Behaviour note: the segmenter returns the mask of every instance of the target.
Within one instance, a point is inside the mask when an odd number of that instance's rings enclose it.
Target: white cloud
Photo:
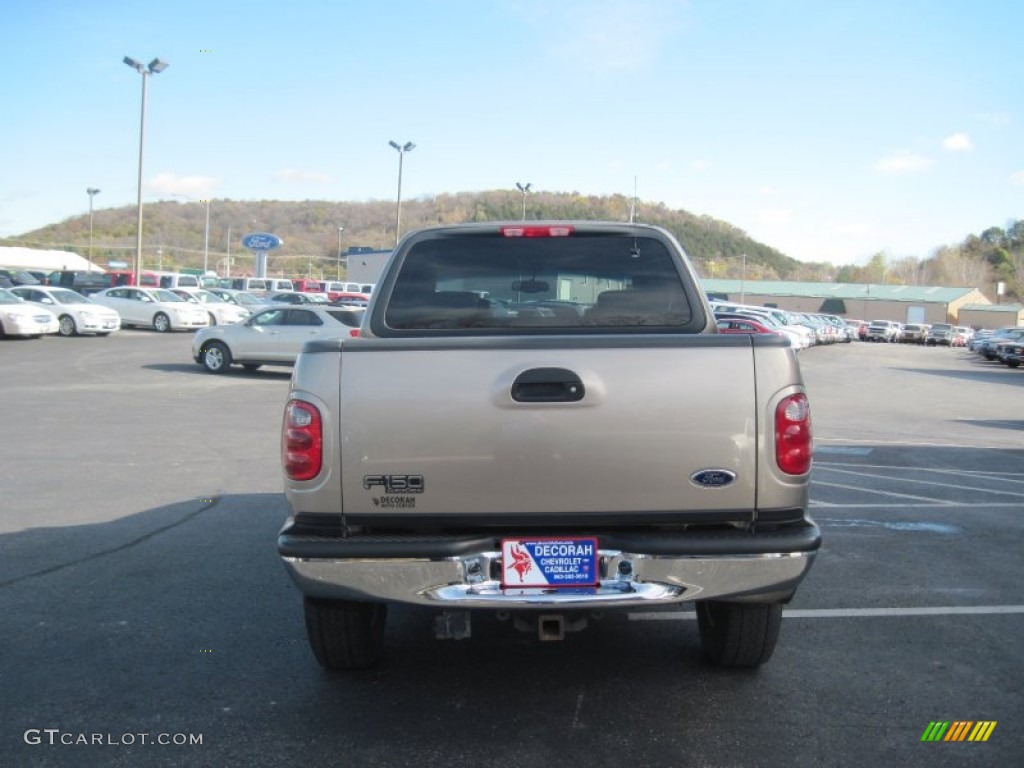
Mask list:
[[[273,178],[276,181],[292,183],[325,183],[331,181],[330,176],[324,173],[312,171],[306,171],[294,168],[286,168],[274,174]]]
[[[792,211],[788,209],[774,208],[776,209],[760,209],[757,214],[758,221],[763,224],[778,225],[790,224],[792,220]]]
[[[873,229],[871,225],[865,222],[838,222],[834,221],[829,223],[829,226],[834,235],[849,238],[862,238],[870,234]]]
[[[1020,171],[1013,174],[1009,177],[1009,182],[1014,185],[1020,186],[1024,186],[1024,171]]]
[[[874,164],[874,168],[880,172],[890,174],[904,174],[922,171],[930,167],[934,162],[931,158],[906,151],[900,151],[880,159]]]
[[[679,6],[647,0],[560,0],[556,4],[544,0],[540,2],[519,2],[514,5],[542,36],[554,56],[584,70],[595,73],[636,72],[650,67],[656,62],[668,39],[678,26]]]
[[[171,172],[162,172],[145,183],[146,190],[165,195],[181,195],[199,198],[208,197],[214,188],[220,185],[221,180],[213,177],[201,176],[180,176]]]
[[[760,195],[768,197],[776,197],[782,194],[785,191],[781,188],[767,185],[762,187],[758,190]]]
[[[1000,126],[1004,126],[1011,123],[1011,119],[1009,115],[1005,113],[993,112],[991,113],[984,113],[977,115],[978,119],[993,125]]]
[[[964,133],[957,133],[946,137],[943,141],[943,146],[946,150],[955,151],[970,151],[975,148],[968,134]]]

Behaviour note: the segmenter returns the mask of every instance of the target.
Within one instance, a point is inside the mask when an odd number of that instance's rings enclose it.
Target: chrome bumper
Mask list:
[[[500,572],[500,553],[491,551],[440,559],[396,558],[358,558],[342,559],[282,557],[287,569],[303,594],[315,598],[409,603],[436,607],[483,608],[503,609],[552,606],[578,608],[645,606],[709,599],[764,601],[788,601],[813,562],[815,551],[745,555],[674,556],[652,555],[601,549],[600,554],[601,577],[598,587],[582,589],[552,588],[505,588],[490,575]]]

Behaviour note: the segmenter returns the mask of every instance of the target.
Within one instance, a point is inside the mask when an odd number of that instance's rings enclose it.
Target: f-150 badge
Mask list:
[[[418,494],[424,492],[425,483],[423,475],[366,475],[363,479],[363,487],[367,490],[381,489],[387,494]]]
[[[732,483],[736,478],[736,474],[730,470],[722,469],[706,469],[694,473],[690,479],[696,485],[706,488],[718,488],[726,486]]]

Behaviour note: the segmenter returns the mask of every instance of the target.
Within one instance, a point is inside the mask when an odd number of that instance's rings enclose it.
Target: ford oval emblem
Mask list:
[[[270,233],[252,233],[245,235],[242,239],[242,244],[246,249],[256,251],[267,251],[279,248],[284,242],[277,236]]]
[[[706,488],[718,488],[730,485],[736,478],[736,474],[730,470],[722,469],[706,469],[694,473],[690,479],[696,485]]]

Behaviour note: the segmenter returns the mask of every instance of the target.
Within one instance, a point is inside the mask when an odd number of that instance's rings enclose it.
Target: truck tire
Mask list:
[[[702,646],[707,657],[716,665],[726,667],[755,667],[769,660],[773,653],[781,625],[782,605],[778,603],[735,603],[720,601],[702,601],[696,605],[698,623]]]
[[[387,609],[386,603],[326,600],[304,597],[305,622],[310,646],[318,662],[324,667],[331,670],[365,669],[377,663],[382,655]]]

